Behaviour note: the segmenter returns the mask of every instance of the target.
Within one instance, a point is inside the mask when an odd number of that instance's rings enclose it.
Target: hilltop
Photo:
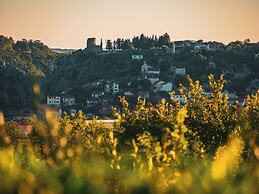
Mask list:
[[[55,67],[56,61],[59,56],[58,54],[50,49],[45,45],[38,40],[35,41],[23,39],[15,42],[10,36],[10,38],[0,35],[0,65],[8,67],[13,66],[17,68],[21,72],[28,74],[39,76],[43,76],[48,73],[52,71]]]
[[[41,78],[45,76],[49,73],[53,71],[56,66],[58,58],[61,56],[55,52],[51,50],[45,45],[39,41],[28,40],[14,41],[11,37],[9,38],[1,35],[0,38],[0,103],[0,109],[18,109],[28,107],[32,99],[32,79]]]

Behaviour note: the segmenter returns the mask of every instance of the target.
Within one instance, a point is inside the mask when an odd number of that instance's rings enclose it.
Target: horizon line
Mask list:
[[[3,36],[7,38],[12,38],[14,42],[20,41],[24,39],[28,41],[30,40],[35,41],[39,41],[50,48],[51,49],[70,49],[77,50],[87,48],[85,47],[73,47],[75,48],[69,47],[49,46],[46,42],[48,42],[41,39],[33,38],[17,38],[17,39],[12,36],[11,36],[0,34],[0,36]],[[201,40],[204,42],[216,42],[221,43],[225,45],[227,45],[231,43],[232,42],[239,41],[244,42],[245,38],[244,40],[239,40],[230,41],[226,42],[214,39],[208,40],[200,38],[194,39],[190,38],[192,39],[182,38],[184,39],[176,39],[172,41],[171,39],[170,42],[183,41],[193,41],[197,42],[197,41]],[[140,37],[140,36],[142,34],[146,36],[146,37],[150,37],[155,36],[159,37],[165,34],[165,33],[161,35],[154,35],[156,34],[149,36],[151,35],[146,35],[143,33],[140,34],[140,35],[135,35],[134,36],[130,38],[126,37],[124,38],[118,37],[114,39],[112,38],[97,38],[93,36],[88,36],[90,37],[85,38],[85,45],[88,38],[95,38],[99,40],[100,43],[102,39],[104,43],[105,42],[108,40],[116,40],[120,38],[121,39],[128,39],[132,40],[135,37]],[[258,41],[251,41],[250,37],[245,39],[249,39],[251,44],[255,44],[259,43],[259,39]]]

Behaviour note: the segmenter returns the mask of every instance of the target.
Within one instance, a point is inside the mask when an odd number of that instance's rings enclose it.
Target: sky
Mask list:
[[[118,38],[131,38],[142,33],[146,35],[161,35],[166,32],[170,35],[172,40],[185,40],[183,39],[197,40],[202,39],[206,41],[210,40],[214,40],[226,43],[237,40],[243,40],[248,38],[253,42],[259,42],[259,0],[0,0],[0,34],[6,36],[12,36],[16,41],[23,38],[36,40],[40,40],[52,48],[85,48],[87,37],[96,37],[97,41]]]

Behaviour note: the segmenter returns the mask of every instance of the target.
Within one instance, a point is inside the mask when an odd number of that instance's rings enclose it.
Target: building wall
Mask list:
[[[56,96],[57,97],[47,97],[47,104],[49,105],[60,106],[61,101],[60,97]]]
[[[88,38],[87,41],[87,48],[90,48],[96,46],[96,38]]]
[[[172,91],[173,84],[171,83],[167,83],[163,85],[162,84],[160,91],[168,92]]]
[[[132,55],[132,60],[142,60],[143,59],[143,55]]]
[[[186,75],[186,68],[176,68],[175,71],[175,75]]]

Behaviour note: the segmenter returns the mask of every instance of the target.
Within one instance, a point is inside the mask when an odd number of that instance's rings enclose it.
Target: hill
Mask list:
[[[246,89],[251,86],[253,81],[259,78],[259,63],[258,58],[255,58],[256,53],[259,53],[259,44],[251,44],[243,45],[239,48],[229,45],[225,45],[217,49],[212,49],[196,48],[200,43],[196,42],[194,46],[177,46],[175,54],[168,52],[168,47],[152,49],[142,49],[108,50],[96,52],[87,49],[83,50],[79,50],[71,54],[64,57],[59,61],[57,69],[50,74],[45,81],[46,93],[58,94],[69,89],[73,95],[84,97],[84,101],[92,93],[83,86],[88,86],[102,79],[114,82],[118,82],[122,91],[128,90],[128,83],[135,82],[141,78],[141,67],[145,60],[148,64],[160,69],[159,80],[166,82],[172,82],[177,89],[180,82],[186,82],[185,76],[175,76],[174,68],[186,68],[186,74],[191,76],[194,80],[198,80],[205,85],[208,84],[207,80],[208,74],[214,74],[217,78],[223,73],[228,82],[225,89],[243,95],[247,93]],[[144,55],[144,60],[132,60],[132,55]],[[90,90],[94,89],[92,86]]]
[[[51,72],[55,67],[56,61],[59,55],[55,52],[50,49],[44,44],[37,40],[36,41],[30,40],[29,41],[24,39],[20,41],[14,41],[11,37],[9,38],[0,35],[0,65],[6,67],[13,66],[17,68],[21,72],[27,74],[39,76],[43,76],[47,73]]]
[[[84,109],[86,100],[90,98],[95,91],[105,91],[105,84],[101,86],[96,86],[96,83],[102,80],[109,83],[115,83],[119,84],[119,92],[115,94],[104,96],[112,101],[107,104],[110,106],[116,104],[119,95],[124,95],[126,91],[131,91],[136,96],[140,92],[144,90],[150,92],[150,100],[156,100],[166,95],[154,92],[154,84],[151,84],[147,79],[143,79],[141,72],[141,67],[145,61],[150,65],[159,70],[159,81],[173,84],[173,89],[177,90],[180,83],[187,84],[186,75],[190,75],[195,80],[199,80],[204,86],[208,86],[207,78],[209,74],[214,74],[217,78],[223,73],[227,82],[224,89],[239,96],[244,96],[255,91],[259,88],[259,44],[239,41],[233,42],[226,45],[217,42],[189,41],[190,40],[170,42],[170,38],[164,35],[157,39],[154,37],[147,37],[143,36],[135,37],[131,40],[127,40],[107,41],[106,49],[81,49],[76,51],[72,50],[62,54],[55,52],[39,41],[25,40],[15,42],[12,38],[0,36],[0,76],[1,82],[0,91],[1,109],[29,107],[32,96],[32,78],[37,78],[41,85],[41,90],[44,97],[41,102],[45,102],[45,95],[54,95],[69,94],[75,97],[78,105],[77,109]],[[175,71],[180,68],[185,70],[184,75],[178,75]],[[140,60],[132,59],[132,55],[140,55],[144,58]],[[172,51],[175,46],[175,52]]]
[[[18,41],[15,42],[12,38],[8,38],[1,35],[0,38],[0,84],[0,109],[20,109],[25,107],[29,107],[32,97],[32,78],[41,78],[45,76],[56,68],[57,61],[60,55],[56,53],[51,50],[45,45],[39,41],[26,40]]]

